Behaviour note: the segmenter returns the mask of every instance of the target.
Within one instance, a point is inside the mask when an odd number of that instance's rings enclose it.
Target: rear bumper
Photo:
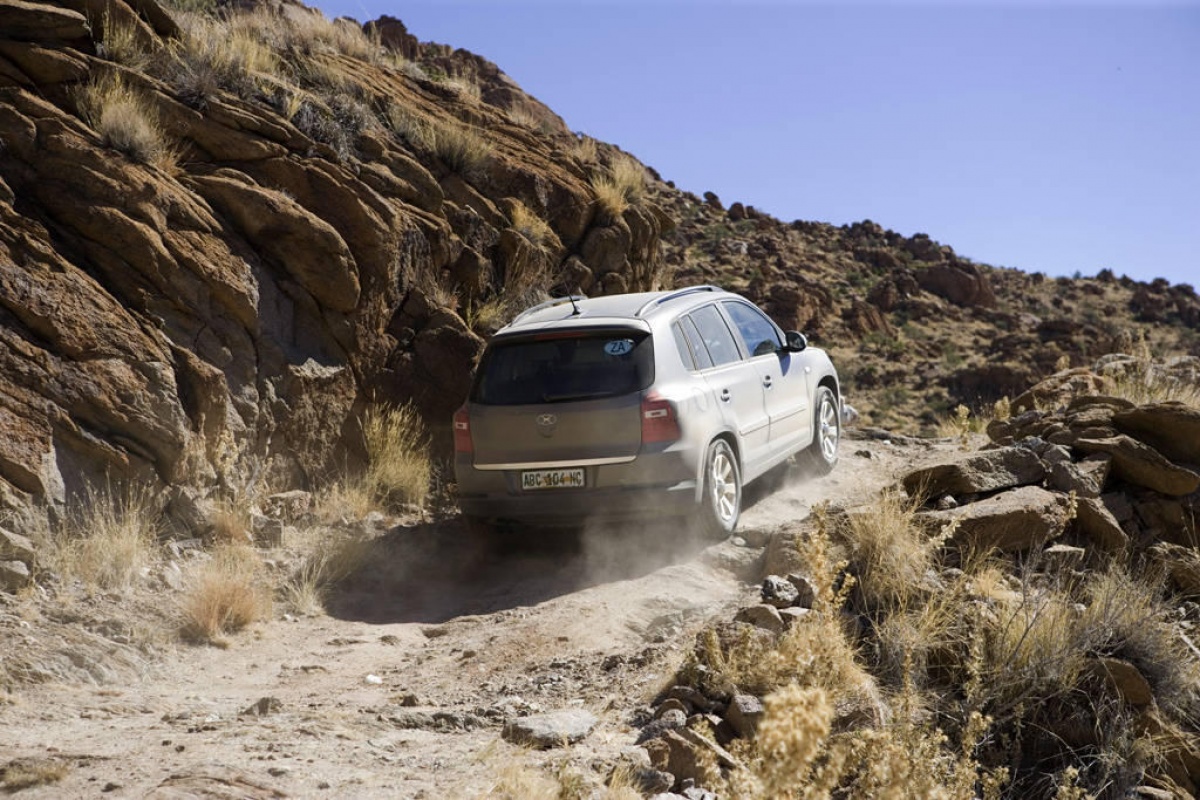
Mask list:
[[[606,520],[642,519],[687,514],[696,508],[696,481],[687,481],[672,486],[619,489],[542,490],[536,495],[460,496],[459,505],[464,514],[495,521],[508,521],[564,525],[582,524],[590,520]]]
[[[590,519],[603,520],[639,519],[687,514],[695,509],[697,500],[697,468],[687,453],[668,450],[656,453],[642,453],[633,461],[622,464],[591,466],[586,468],[586,485],[582,488],[521,489],[521,470],[479,470],[474,468],[468,455],[457,455],[455,467],[461,511],[466,514],[486,519],[547,524],[580,524]]]

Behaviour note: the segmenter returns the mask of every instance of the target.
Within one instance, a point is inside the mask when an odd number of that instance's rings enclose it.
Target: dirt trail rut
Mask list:
[[[516,757],[544,766],[570,762],[585,771],[610,762],[636,740],[632,717],[665,683],[685,656],[696,631],[754,597],[760,551],[739,538],[717,544],[699,543],[670,526],[591,531],[508,554],[472,548],[455,521],[393,530],[363,578],[329,604],[329,615],[304,618],[279,617],[233,639],[230,649],[179,647],[132,685],[43,685],[24,690],[0,710],[0,759],[58,757],[73,765],[61,782],[20,792],[24,797],[486,797],[499,763]],[[819,501],[851,504],[868,500],[901,471],[951,447],[861,439],[845,441],[841,465],[828,477],[790,480],[776,492],[750,491],[739,532],[752,542],[763,540],[770,529],[803,517]],[[571,748],[525,753],[499,739],[505,717],[564,708],[585,708],[601,720],[591,735]]]

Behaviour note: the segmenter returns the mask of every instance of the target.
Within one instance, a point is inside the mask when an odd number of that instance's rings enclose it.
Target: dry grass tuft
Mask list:
[[[421,417],[414,407],[406,405],[398,407],[373,407],[364,415],[362,430],[369,461],[365,481],[372,493],[381,503],[392,506],[405,504],[423,506],[429,494],[432,469],[430,460],[428,435]]]
[[[133,23],[125,19],[118,19],[107,13],[103,17],[103,37],[98,46],[98,54],[104,58],[136,70],[143,70],[150,61],[150,54],[141,39],[137,28]]]
[[[106,75],[94,79],[80,89],[79,103],[82,116],[98,133],[106,145],[126,154],[134,161],[153,166],[168,172],[173,172],[178,162],[178,152],[168,138],[148,97],[131,87],[120,76]]]
[[[316,529],[316,538],[311,544],[299,567],[280,589],[285,605],[294,613],[311,616],[324,613],[326,602],[331,591],[341,582],[359,570],[367,561],[372,551],[372,541],[361,536],[345,532],[334,532],[327,529]]]
[[[1140,360],[1114,376],[1111,382],[1111,394],[1139,405],[1144,404],[1172,402],[1179,402],[1194,408],[1200,408],[1200,385],[1181,380],[1167,373],[1162,366],[1147,358]]]
[[[481,102],[482,96],[481,87],[470,76],[454,76],[446,79],[442,84],[451,89],[459,99],[475,103]]]
[[[226,646],[222,634],[238,631],[269,614],[271,607],[270,592],[263,579],[261,562],[253,549],[244,545],[221,545],[214,549],[211,559],[195,567],[191,582],[181,602],[182,622],[179,630],[184,640]]]
[[[548,223],[520,201],[516,201],[511,207],[510,215],[512,227],[537,248],[552,248],[561,246],[558,238]]]
[[[646,192],[646,169],[629,155],[617,154],[608,169],[592,178],[591,184],[601,210],[612,219],[618,218],[631,206],[641,202]]]
[[[571,154],[579,161],[585,164],[595,164],[598,160],[598,145],[596,140],[588,136],[580,134],[572,149]]]
[[[68,762],[56,759],[17,759],[0,767],[0,786],[7,794],[59,782],[70,773],[71,767]]]
[[[491,142],[475,129],[460,122],[437,120],[417,114],[393,102],[388,108],[385,116],[388,125],[394,133],[420,153],[436,156],[450,169],[466,177],[473,177],[487,164],[494,151]]]
[[[79,579],[89,589],[109,590],[129,587],[144,569],[152,565],[158,558],[156,542],[161,510],[160,502],[148,489],[100,490],[88,488],[80,505],[72,510],[62,532],[54,540],[52,561],[65,579]]]
[[[274,52],[261,33],[261,25],[255,15],[239,14],[225,21],[196,15],[182,19],[183,36],[172,45],[173,62],[168,68],[168,78],[185,101],[201,108],[222,89],[244,98],[252,98],[266,84],[279,81],[281,65]]]

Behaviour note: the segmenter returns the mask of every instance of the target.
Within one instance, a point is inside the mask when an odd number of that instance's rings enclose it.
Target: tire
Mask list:
[[[698,513],[699,528],[707,538],[723,539],[731,535],[736,528],[740,514],[742,498],[742,487],[738,463],[732,449],[725,440],[717,439],[710,444],[707,452],[703,477],[703,492]]]
[[[814,435],[812,443],[803,453],[802,462],[808,471],[820,475],[829,474],[837,463],[841,429],[841,421],[838,405],[832,391],[827,386],[821,386],[816,393],[814,407]]]

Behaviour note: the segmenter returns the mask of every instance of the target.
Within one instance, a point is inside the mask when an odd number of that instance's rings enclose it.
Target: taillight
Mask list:
[[[670,442],[679,439],[681,435],[674,405],[656,393],[652,392],[643,398],[641,405],[641,427],[643,443],[664,442]]]
[[[469,413],[465,405],[455,412],[453,418],[454,445],[456,453],[473,453],[473,443],[470,430],[470,422]]]

